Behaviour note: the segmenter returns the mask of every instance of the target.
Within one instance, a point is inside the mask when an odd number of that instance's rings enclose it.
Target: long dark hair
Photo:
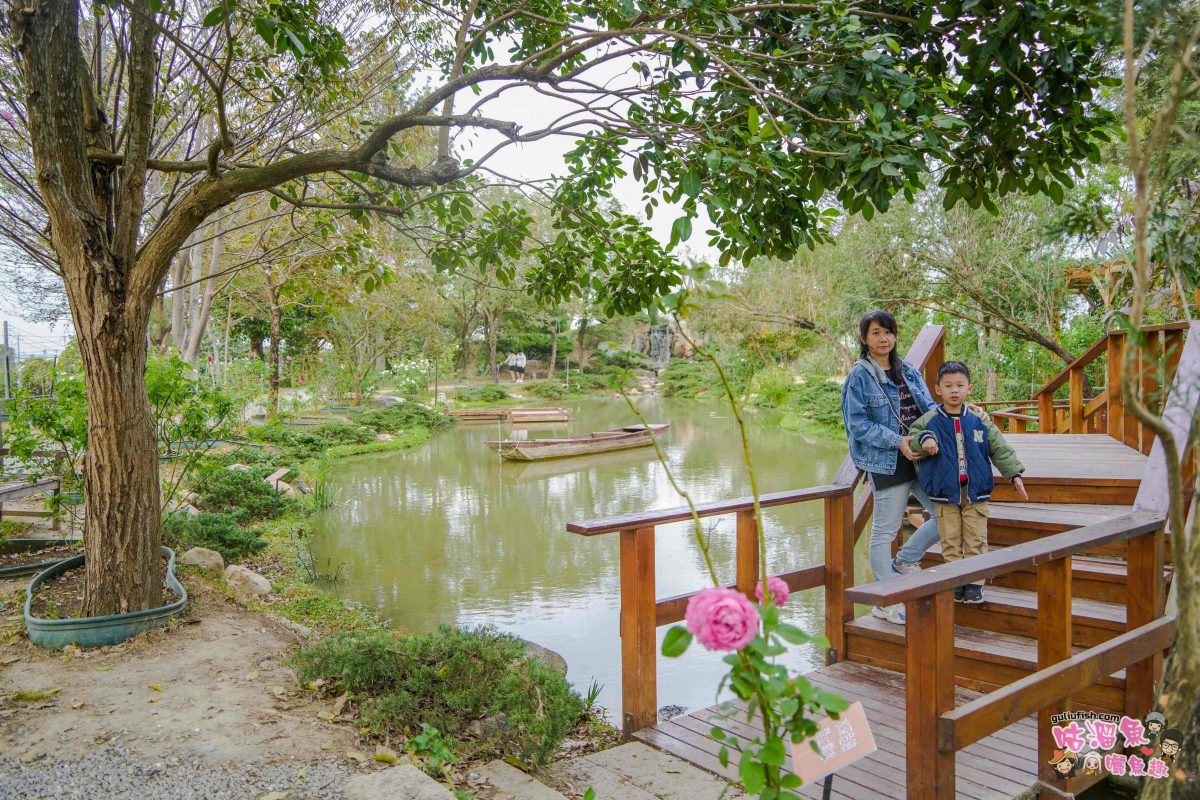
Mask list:
[[[898,337],[898,327],[894,316],[888,311],[881,309],[877,309],[862,316],[859,325],[860,358],[865,359],[870,358],[869,348],[865,342],[866,337],[872,323],[876,323],[894,335]],[[893,382],[899,383],[902,375],[902,360],[898,354],[898,340],[896,345],[889,354],[889,367],[887,371]]]

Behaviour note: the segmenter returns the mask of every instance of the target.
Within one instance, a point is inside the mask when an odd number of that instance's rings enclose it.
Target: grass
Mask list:
[[[51,698],[60,693],[61,689],[56,688],[49,690],[18,690],[7,695],[7,701],[17,703],[27,703],[40,702]]]

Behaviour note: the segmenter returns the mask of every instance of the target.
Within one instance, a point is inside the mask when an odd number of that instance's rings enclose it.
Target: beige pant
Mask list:
[[[960,505],[935,503],[935,510],[942,553],[946,562],[956,561],[970,556],[983,554],[988,551],[987,538],[987,522],[989,514],[989,505],[987,501],[972,503],[968,502],[964,488]],[[984,581],[976,581],[981,586]]]

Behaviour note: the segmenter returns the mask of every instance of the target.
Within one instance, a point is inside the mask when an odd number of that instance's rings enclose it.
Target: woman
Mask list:
[[[906,440],[909,426],[935,404],[919,371],[899,357],[896,351],[898,331],[895,319],[888,311],[876,310],[863,316],[859,326],[860,358],[851,371],[842,390],[842,409],[852,461],[869,476],[874,496],[874,509],[869,547],[869,561],[875,580],[882,580],[895,574],[915,572],[926,550],[939,539],[933,504],[918,482],[913,460],[916,456]],[[890,547],[900,528],[910,493],[929,512],[930,518],[917,529],[893,560]],[[896,624],[905,624],[903,604],[872,608],[873,615]]]

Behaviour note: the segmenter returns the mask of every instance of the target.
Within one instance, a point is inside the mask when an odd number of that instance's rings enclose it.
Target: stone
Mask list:
[[[392,441],[394,437],[390,434],[386,433],[378,433],[375,437],[375,441]]]
[[[243,596],[253,597],[268,594],[272,591],[272,586],[266,578],[245,567],[238,565],[230,565],[225,570],[224,574],[225,578],[236,593]]]
[[[565,800],[564,795],[550,788],[524,772],[501,760],[495,760],[479,768],[475,774],[497,791],[491,795],[492,800]]]
[[[227,470],[236,471],[240,471],[245,472],[251,470],[250,466],[238,463],[239,464],[231,464],[226,467]]]
[[[446,788],[411,764],[400,764],[384,770],[368,774],[354,776],[343,785],[342,793],[345,800],[453,800],[453,796]]]
[[[523,640],[525,644],[527,657],[539,660],[555,671],[564,676],[567,674],[568,666],[565,658],[556,652],[545,647],[528,640]]]
[[[393,395],[380,395],[373,398],[370,402],[370,406],[374,408],[385,409],[406,402],[404,399]]]
[[[196,566],[205,571],[220,574],[226,570],[223,558],[220,553],[203,547],[193,547],[180,556],[179,561],[182,564]]]

